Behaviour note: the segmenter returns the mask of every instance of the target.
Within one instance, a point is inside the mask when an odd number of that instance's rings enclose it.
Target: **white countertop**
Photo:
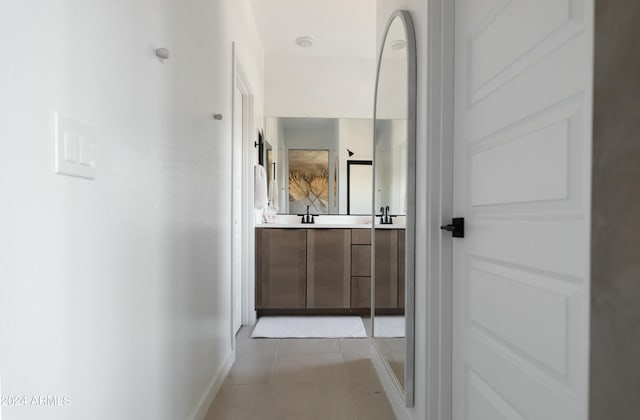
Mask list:
[[[371,215],[319,215],[315,216],[315,223],[309,224],[301,224],[301,216],[293,215],[271,215],[270,222],[256,224],[256,228],[270,228],[299,229],[371,229]],[[376,229],[405,229],[405,216],[393,216],[393,223],[389,225],[376,223]],[[376,222],[379,221],[377,217]]]
[[[310,229],[371,229],[371,224],[333,224],[323,223],[305,224],[299,223],[295,224],[275,223],[265,223],[261,224],[256,224],[255,228],[287,228]],[[376,224],[376,229],[405,229],[405,226],[400,224],[380,225]]]

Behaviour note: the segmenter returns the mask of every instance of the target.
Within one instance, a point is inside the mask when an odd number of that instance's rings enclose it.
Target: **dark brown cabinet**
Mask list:
[[[371,277],[351,277],[351,308],[368,309],[371,307]]]
[[[371,245],[365,245],[357,244],[355,245],[351,245],[351,275],[357,277],[371,277]]]
[[[405,306],[405,243],[405,230],[398,230],[398,308],[404,308]]]
[[[352,244],[361,245],[371,245],[371,229],[352,229]]]
[[[377,229],[375,233],[375,298],[376,308],[383,309],[394,308],[398,308],[398,230],[394,229]]]
[[[350,301],[351,287],[351,229],[307,229],[307,308],[348,308],[352,305]]]
[[[256,309],[268,308],[277,309],[302,308],[306,306],[307,251],[307,237],[306,230],[300,229],[256,229]]]
[[[371,306],[371,229],[327,229],[321,228],[299,229],[257,228],[256,233],[256,308],[259,314],[293,314],[310,313],[315,314],[366,313]],[[404,306],[404,231],[400,229],[377,229],[375,233],[376,243],[376,307],[386,313],[401,312]]]

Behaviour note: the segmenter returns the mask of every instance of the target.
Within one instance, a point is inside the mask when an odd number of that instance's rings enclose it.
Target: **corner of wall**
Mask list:
[[[236,358],[235,350],[231,350],[225,358],[220,368],[210,383],[190,417],[193,420],[204,420],[206,415],[216,396],[220,390],[227,375],[235,362]]]

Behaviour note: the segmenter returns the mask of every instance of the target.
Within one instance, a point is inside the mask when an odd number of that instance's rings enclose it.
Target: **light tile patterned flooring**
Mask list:
[[[253,339],[249,337],[251,329],[244,326],[238,334],[236,360],[206,416],[205,420],[396,420],[370,359],[369,341],[365,339]]]
[[[382,357],[386,359],[398,380],[402,384],[404,383],[406,350],[406,338],[376,338],[375,340],[378,344]]]

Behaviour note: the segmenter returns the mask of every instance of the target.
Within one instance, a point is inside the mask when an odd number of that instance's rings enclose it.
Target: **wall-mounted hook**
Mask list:
[[[155,55],[159,58],[165,60],[163,59],[168,59],[170,56],[170,51],[166,48],[159,48],[155,50]]]
[[[219,113],[214,113],[213,115],[213,119],[217,120],[221,120],[223,119],[223,115]]]

